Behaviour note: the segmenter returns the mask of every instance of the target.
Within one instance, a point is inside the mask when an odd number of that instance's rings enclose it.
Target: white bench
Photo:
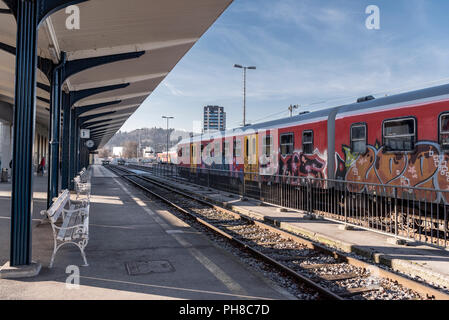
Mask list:
[[[84,266],[88,266],[84,250],[87,245],[89,237],[89,211],[90,205],[89,201],[84,201],[77,203],[70,200],[70,194],[68,190],[64,190],[60,196],[56,199],[48,210],[42,210],[41,215],[47,216],[52,226],[54,241],[54,248],[49,267],[52,268],[55,256],[57,252],[63,245],[71,243],[75,245],[80,249],[84,262]],[[62,217],[62,223],[58,223],[59,217]]]
[[[77,194],[77,200],[81,195],[85,195],[88,199],[90,199],[91,187],[91,183],[89,182],[82,182],[80,176],[78,176],[74,178],[74,182],[75,190]]]
[[[83,183],[84,183],[90,182],[90,170],[85,168],[83,168],[80,172],[78,176],[80,177],[80,181]]]

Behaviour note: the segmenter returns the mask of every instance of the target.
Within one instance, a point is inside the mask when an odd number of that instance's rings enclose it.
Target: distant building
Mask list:
[[[204,109],[204,127],[203,125],[204,132],[211,131],[225,131],[226,129],[226,113],[224,112],[224,108],[219,106],[205,106]]]
[[[113,147],[113,155],[118,157],[122,157],[123,151],[123,147]]]
[[[156,153],[155,153],[154,149],[148,146],[143,149],[143,158],[154,158],[156,157]]]

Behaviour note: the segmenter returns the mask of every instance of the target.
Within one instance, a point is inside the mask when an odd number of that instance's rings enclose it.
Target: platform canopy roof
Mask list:
[[[75,104],[76,108],[99,103],[121,100],[119,103],[84,113],[83,116],[110,111],[118,111],[113,114],[89,121],[85,123],[111,118],[110,130],[103,130],[104,134],[97,137],[97,147],[102,147],[128,118],[155,89],[186,53],[217,19],[233,0],[90,0],[78,4],[80,11],[80,29],[70,30],[66,28],[66,21],[70,14],[63,9],[48,17],[39,28],[38,55],[52,60],[57,63],[61,52],[67,52],[67,60],[73,60],[124,53],[145,51],[140,57],[106,64],[86,70],[69,77],[65,84],[65,90],[75,91],[118,84],[130,83],[125,87],[93,95],[83,99]],[[0,49],[0,100],[12,103],[14,98],[15,55]],[[16,37],[16,24],[14,16],[6,12],[7,6],[0,0],[0,43],[15,47]],[[49,93],[40,86],[37,90],[37,121],[46,123],[49,119]],[[46,76],[38,69],[37,82],[48,86],[49,82]]]

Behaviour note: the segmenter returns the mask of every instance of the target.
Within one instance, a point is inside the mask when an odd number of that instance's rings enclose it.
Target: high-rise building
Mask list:
[[[211,131],[225,131],[226,129],[226,113],[224,112],[224,108],[219,106],[205,106],[204,109],[204,127],[203,125],[204,132]]]

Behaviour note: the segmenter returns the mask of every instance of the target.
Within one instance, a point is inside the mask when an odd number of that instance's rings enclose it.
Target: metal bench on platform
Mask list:
[[[86,170],[84,167],[81,172],[74,179],[75,190],[77,194],[77,200],[81,195],[85,195],[89,200],[90,198],[91,189],[90,176],[90,170]]]
[[[90,181],[91,176],[90,175],[90,170],[83,167],[79,174],[80,180],[82,183],[86,183]]]
[[[54,241],[54,248],[49,267],[52,268],[55,256],[57,252],[63,245],[71,243],[75,245],[80,249],[84,262],[84,266],[88,266],[84,250],[87,245],[89,237],[89,212],[90,204],[88,200],[87,201],[75,202],[70,200],[70,194],[69,190],[64,190],[59,197],[55,199],[55,200],[49,209],[41,211],[41,215],[47,216],[52,226]],[[58,223],[59,217],[62,217],[62,223]]]

